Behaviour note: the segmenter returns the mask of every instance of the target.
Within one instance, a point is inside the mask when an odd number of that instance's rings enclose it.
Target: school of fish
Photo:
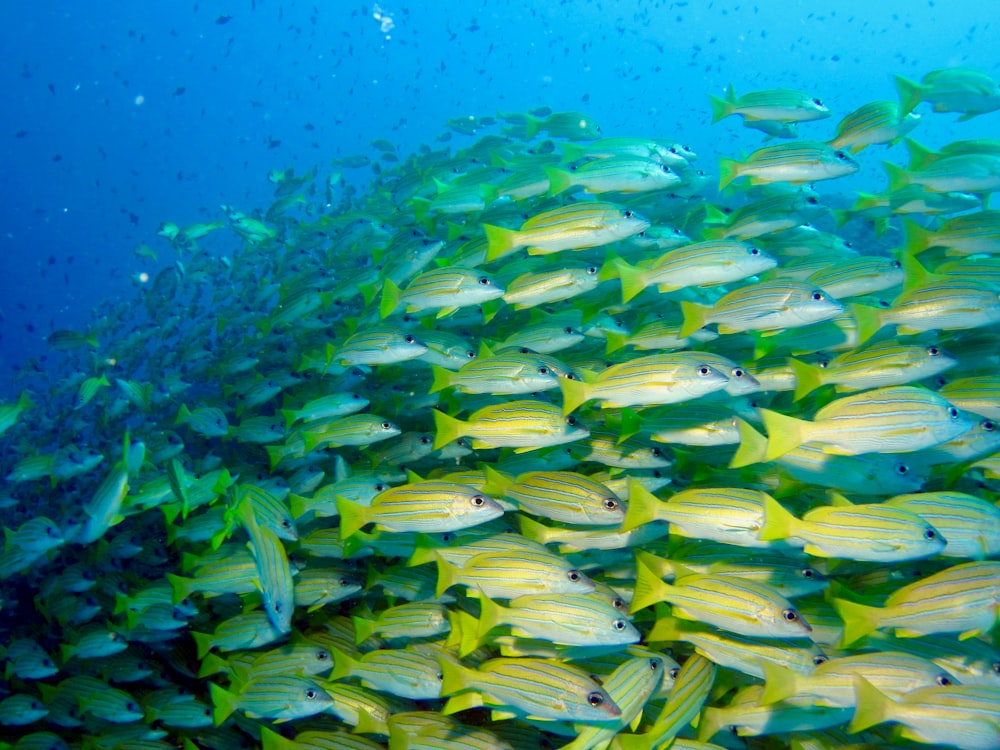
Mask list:
[[[829,107],[809,93],[779,89],[710,97],[713,121],[737,115],[766,142],[744,158],[719,157],[717,175],[688,148],[667,138],[605,135],[587,114],[547,110],[450,120],[469,145],[400,155],[387,140],[371,144],[383,156],[340,159],[329,176],[273,170],[274,204],[260,211],[223,205],[217,222],[159,228],[168,250],[142,245],[134,298],[103,303],[86,330],[53,332],[49,366],[25,371],[22,395],[1,407],[4,544],[0,559],[0,748],[53,749],[596,749],[937,746],[1000,748],[1000,427],[1000,211],[987,208],[1000,183],[1000,140],[967,140],[927,147],[909,135],[924,117],[980,117],[1000,108],[998,83],[978,70],[947,67],[915,81],[896,75],[897,100],[868,102],[829,128]],[[889,188],[847,204],[826,185],[904,141],[910,164],[884,163]],[[375,177],[363,190],[343,170],[371,164]],[[171,265],[151,270],[163,251]]]

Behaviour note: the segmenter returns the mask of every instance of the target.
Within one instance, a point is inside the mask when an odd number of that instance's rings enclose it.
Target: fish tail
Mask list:
[[[637,559],[637,574],[633,597],[630,606],[630,613],[634,613],[664,600],[672,588],[667,584],[652,570]]]
[[[217,684],[211,683],[209,687],[213,703],[213,721],[216,726],[221,726],[238,707],[238,696],[226,690]]]
[[[792,514],[773,498],[765,495],[763,504],[764,508],[764,521],[758,536],[761,541],[767,541],[782,540],[794,535],[797,519]]]
[[[629,478],[629,501],[627,507],[626,514],[621,527],[622,532],[626,532],[655,520],[660,500],[634,478]]]
[[[552,535],[550,528],[526,515],[520,514],[520,531],[521,535],[530,540],[545,544],[550,543]]]
[[[359,644],[363,642],[373,635],[377,628],[377,623],[372,619],[356,616],[352,616],[352,622],[354,626],[355,634],[355,645]]]
[[[796,673],[792,670],[775,663],[761,660],[760,666],[764,674],[765,686],[758,700],[758,705],[764,706],[779,702],[795,695],[798,689]]]
[[[605,353],[609,355],[621,349],[627,345],[628,341],[628,336],[622,333],[612,332],[606,332],[606,346]]]
[[[549,189],[548,194],[551,196],[565,191],[573,186],[573,177],[572,173],[553,167],[545,167],[544,170],[549,182]]]
[[[501,625],[502,607],[486,596],[480,596],[481,613],[478,622],[477,635],[477,639],[482,640],[492,629]]]
[[[340,517],[340,539],[344,540],[353,535],[369,522],[369,518],[370,510],[367,506],[363,506],[352,502],[340,496],[336,497],[336,503]]]
[[[883,325],[880,311],[876,308],[859,304],[860,303],[853,303],[849,305],[849,309],[856,322],[857,328],[857,345],[860,346],[870,339]]]
[[[619,259],[615,262],[621,284],[622,298],[623,304],[628,302],[643,291],[646,286],[646,273],[644,269],[629,265],[626,261]]]
[[[458,583],[458,577],[459,569],[439,555],[437,559],[438,576],[436,586],[436,597],[440,598],[448,588]]]
[[[938,153],[911,138],[907,137],[903,140],[909,154],[910,159],[907,167],[912,170],[921,170],[926,168],[935,161],[939,157]]]
[[[854,682],[856,701],[855,713],[848,727],[848,732],[853,733],[862,731],[870,727],[890,720],[893,702],[866,679],[859,675],[855,675]]]
[[[893,78],[900,100],[900,118],[904,117],[920,104],[923,92],[921,84],[915,82],[901,75],[894,75]]]
[[[767,409],[760,410],[768,437],[767,448],[765,459],[771,461],[798,447],[808,440],[803,430],[811,423]]]
[[[433,449],[437,450],[458,439],[464,435],[463,429],[466,424],[455,418],[448,415],[442,411],[436,409],[432,411],[436,431]]]
[[[457,624],[453,624],[451,632],[453,638],[456,631],[458,635],[458,655],[461,659],[479,648],[485,643],[485,639],[478,635],[478,622],[473,615],[463,610],[459,610],[454,613]]]
[[[889,183],[888,192],[895,192],[900,190],[910,184],[910,174],[903,168],[889,162],[883,162],[883,166],[886,172]]]
[[[186,578],[169,573],[167,573],[166,578],[171,587],[173,593],[172,598],[172,603],[177,604],[190,595],[193,589],[194,579]]]
[[[734,159],[724,158],[719,158],[719,165],[720,178],[719,185],[719,192],[724,189],[734,180],[740,176],[740,171],[741,163]]]
[[[293,741],[262,725],[261,728],[261,746],[262,750],[292,750],[297,746]]]
[[[831,604],[844,623],[844,631],[839,644],[841,648],[846,648],[862,638],[878,629],[880,622],[882,609],[869,606],[844,599],[832,598]]]
[[[330,645],[329,650],[334,659],[334,666],[328,678],[330,680],[340,680],[350,676],[356,669],[357,663],[351,656],[332,645]]]
[[[200,633],[192,631],[191,634],[196,643],[197,651],[197,658],[200,660],[204,658],[210,651],[213,645],[213,635],[206,633]]]
[[[495,260],[508,254],[518,247],[517,240],[517,232],[514,230],[484,223],[482,226],[488,242],[488,247],[486,255],[487,262]]]
[[[718,708],[709,707],[704,709],[699,720],[698,733],[698,741],[704,742],[710,739],[722,729],[726,720],[726,714],[722,709]]]
[[[926,229],[910,219],[903,218],[904,242],[902,251],[905,256],[913,256],[931,247],[934,240],[932,232]]]
[[[766,453],[767,439],[751,425],[740,417],[735,420],[740,439],[740,443],[729,464],[729,468],[739,468],[764,461],[764,457]]]
[[[822,379],[823,369],[801,361],[791,357],[788,361],[795,376],[796,383],[793,400],[798,401],[813,391],[819,388],[824,384]]]
[[[571,380],[567,378],[559,378],[559,384],[563,397],[562,414],[568,415],[590,399],[590,386],[582,380]]]
[[[710,94],[709,96],[712,112],[712,124],[716,123],[732,114],[732,104],[728,101],[716,96]]]
[[[451,386],[451,379],[452,375],[451,371],[436,365],[432,365],[432,384],[428,393],[431,394],[439,392]]]
[[[685,300],[681,300],[681,307],[683,318],[683,322],[679,332],[680,338],[686,338],[703,327],[707,322],[708,316],[712,308]]]
[[[384,319],[390,315],[399,305],[400,291],[398,286],[390,279],[386,278],[383,283],[383,286],[379,309],[380,318]]]

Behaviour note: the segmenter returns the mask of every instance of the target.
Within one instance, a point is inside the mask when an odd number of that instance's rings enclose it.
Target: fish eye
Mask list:
[[[614,629],[620,632],[626,630],[626,625],[625,621],[618,619],[620,620],[614,620],[612,624]]]
[[[701,365],[697,371],[700,376],[708,376],[711,372],[711,368],[705,365]]]
[[[813,657],[812,663],[816,666],[826,663],[829,658],[823,655],[818,655]]]
[[[890,264],[890,267],[897,269],[902,267],[901,262],[897,260],[893,260]]]
[[[657,457],[659,457],[663,455],[662,451],[657,447],[653,447],[650,451],[652,456]]]
[[[619,505],[618,501],[613,498],[605,498],[603,505],[605,509],[609,510],[613,510],[620,506]]]
[[[665,165],[661,165],[660,168],[662,172],[666,174],[670,174],[671,170],[669,166]]]
[[[680,667],[674,667],[669,670],[668,675],[671,680],[675,680],[680,672]]]
[[[924,533],[924,538],[928,540],[934,540],[937,536],[935,530],[931,528],[927,528]]]
[[[305,696],[308,700],[313,700],[318,697],[318,692],[314,689],[306,689]]]
[[[839,150],[834,152],[834,156],[838,159],[843,161],[847,161],[850,159],[845,152]]]
[[[748,253],[751,255],[759,255],[761,251],[760,250],[759,248],[754,247],[750,246],[752,247],[748,248]]]
[[[467,350],[466,353],[466,357],[469,359],[474,359],[477,357],[477,353],[475,351],[471,350]]]
[[[387,421],[381,423],[381,428],[385,430],[388,430],[392,428],[392,423]]]
[[[909,472],[909,467],[905,464],[898,464],[896,467],[896,473],[902,476]]]
[[[546,366],[542,366],[538,368],[538,373],[541,375],[545,375],[549,374],[549,370]]]
[[[935,680],[938,685],[943,686],[948,686],[953,684],[951,679],[944,675],[938,675]]]
[[[598,272],[598,268],[595,266],[591,266],[586,269],[588,274],[588,275],[592,275]]]
[[[816,98],[815,97],[812,101],[816,106],[823,107],[823,103],[820,99]]]
[[[316,654],[316,658],[321,661],[327,661],[330,657],[330,653],[325,650],[319,650]]]
[[[738,368],[734,368],[732,371],[733,377],[738,378],[739,378],[743,377],[745,373],[742,369]]]
[[[634,214],[634,212],[629,209],[625,209],[623,212],[623,215],[625,219],[629,219],[633,218]]]
[[[796,610],[792,609],[786,609],[782,611],[782,615],[783,619],[787,622],[795,622],[799,621],[799,615]]]
[[[576,418],[572,416],[570,416],[566,418],[566,424],[572,427],[572,426],[576,426],[577,422]]]
[[[487,277],[483,276],[478,279],[478,282],[480,285],[487,286],[491,285],[491,280]]]
[[[957,418],[959,415],[958,409],[954,407],[949,407],[948,411],[948,415],[952,418]]]
[[[604,703],[604,697],[601,693],[597,692],[592,692],[587,695],[587,700],[589,704],[593,707],[598,707]]]
[[[995,428],[995,423],[990,420],[983,420],[981,426],[985,432],[992,432]]]
[[[825,297],[822,293],[818,291],[814,291],[811,296],[812,300],[817,301],[821,301],[825,299]]]
[[[573,569],[569,571],[568,570],[567,575],[568,579],[572,582],[578,582],[582,579],[580,572],[577,570]]]
[[[612,604],[615,609],[620,609],[624,608],[625,604],[624,600],[620,597],[613,597]]]
[[[817,198],[813,197],[809,197],[806,202],[810,205],[817,205],[819,204],[819,200]]]
[[[807,579],[811,579],[815,577],[815,571],[810,568],[804,568],[801,572],[802,576]]]
[[[374,485],[373,489],[377,492],[382,492],[388,489],[388,485],[387,485],[383,483],[378,483]]]
[[[471,502],[473,506],[479,507],[485,505],[485,500],[484,496],[480,495],[476,495],[471,498]]]
[[[281,521],[281,526],[286,529],[291,528],[291,524],[289,520],[286,519]]]
[[[927,347],[927,354],[930,356],[939,356],[941,352],[938,347],[934,346]]]
[[[672,146],[668,149],[670,151],[669,152],[673,154],[677,154],[678,152],[677,148]]]
[[[1000,674],[1000,661],[992,663],[992,671],[997,674]]]
[[[404,339],[405,343],[414,343],[415,339],[411,334],[407,334]]]

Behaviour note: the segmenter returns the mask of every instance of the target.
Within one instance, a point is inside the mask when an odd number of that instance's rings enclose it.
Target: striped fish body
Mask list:
[[[563,415],[559,407],[539,401],[519,400],[482,408],[472,414],[467,422],[462,422],[435,409],[433,415],[437,429],[434,446],[435,450],[460,437],[472,437],[472,448],[514,447],[518,452],[571,442],[586,437],[590,431],[578,423],[575,417]]]
[[[801,520],[795,518],[773,499],[767,499],[764,504],[766,520],[760,533],[761,538],[768,540],[782,539],[793,545],[802,546],[806,553],[818,557],[831,557],[862,561],[881,562],[899,562],[935,556],[945,549],[945,537],[923,517],[905,509],[884,504],[816,507],[804,514]]]
[[[948,491],[940,491],[897,496],[886,501],[886,505],[907,510],[918,515],[934,525],[940,531],[947,543],[941,555],[947,557],[956,557],[980,560],[1000,554],[1000,508],[986,500],[964,493]]]
[[[726,707],[707,707],[702,716],[698,734],[699,740],[707,741],[725,727],[734,736],[757,736],[774,732],[815,731],[840,724],[850,719],[853,709],[847,708],[822,706],[814,703],[799,703],[785,702],[772,705],[763,705],[759,702],[764,688],[755,685],[742,689]]]
[[[1000,377],[990,375],[958,379],[948,382],[939,389],[938,393],[957,407],[991,419],[1000,419]]]
[[[490,276],[476,269],[453,266],[447,266],[426,271],[417,276],[399,295],[398,304],[402,304],[408,312],[414,312],[433,309],[443,309],[463,307],[480,304],[487,301],[499,298],[504,294],[504,289]]]
[[[904,246],[906,251],[916,253],[931,247],[945,247],[947,256],[965,256],[977,254],[995,254],[1000,252],[1000,210],[984,210],[948,219],[935,230],[928,230],[914,222],[906,220],[904,226],[906,237]]]
[[[563,558],[547,551],[535,552],[520,551],[511,553],[483,553],[470,559],[459,567],[439,556],[437,594],[442,594],[453,585],[460,584],[474,592],[478,590],[491,599],[513,599],[521,596],[535,594],[586,594],[594,591],[594,583],[584,574],[574,568]]]
[[[519,230],[511,230],[487,224],[483,225],[489,242],[487,260],[491,261],[526,246],[530,255],[540,255],[599,246],[637,234],[650,227],[650,222],[634,212],[612,203],[600,202],[581,202],[564,206],[538,214],[524,223]]]
[[[954,685],[918,689],[898,698],[890,698],[861,676],[856,683],[858,709],[847,730],[855,732],[886,721],[893,721],[902,725],[901,736],[921,743],[938,744],[970,750],[986,750],[1000,745],[1000,689],[976,686]]]
[[[590,398],[599,399],[603,408],[676,403],[689,400],[728,387],[730,377],[707,364],[701,362],[701,353],[678,352],[640,357],[612,366],[601,372],[590,382],[561,380],[560,385],[564,398],[563,411],[568,414]]]
[[[476,671],[442,660],[441,664],[444,675],[442,694],[447,695],[474,689],[482,694],[482,704],[511,709],[520,714],[532,717],[583,722],[604,722],[620,716],[621,711],[604,689],[578,668],[545,659],[523,658],[498,658],[483,662]],[[452,712],[457,706],[453,703],[444,709],[445,714]]]
[[[918,171],[907,171],[895,165],[884,163],[889,179],[889,190],[894,191],[908,185],[918,185],[929,191],[942,193],[951,192],[986,193],[1000,189],[1000,156],[982,154],[946,156]]]
[[[760,639],[703,626],[695,622],[664,615],[657,618],[647,637],[650,643],[681,641],[691,644],[696,651],[714,664],[733,669],[763,679],[764,673],[762,662],[776,664],[792,672],[805,675],[811,674],[817,665],[823,663],[827,658],[816,644],[805,642],[801,639]]]
[[[866,634],[880,628],[894,628],[896,637],[915,637],[927,634],[959,633],[960,639],[991,631],[1000,616],[1000,562],[984,561],[960,564],[902,587],[889,596],[883,608],[871,607],[836,598],[833,603],[845,624],[843,644],[849,644]]]
[[[395,532],[438,532],[451,531],[477,525],[499,517],[503,514],[503,508],[492,498],[473,487],[447,482],[428,480],[389,488],[377,495],[368,507],[341,500],[337,503],[341,518],[341,536],[346,539],[368,522],[374,522],[380,530]]]
[[[736,96],[734,89],[730,84],[725,101],[710,95],[713,109],[713,123],[730,115],[739,115],[749,122],[772,121],[781,123],[803,122],[830,117],[829,109],[818,99],[803,92],[790,89],[770,89],[749,92],[740,97]]]
[[[494,627],[508,626],[514,636],[521,638],[537,638],[564,645],[595,646],[619,646],[640,641],[639,633],[623,613],[597,594],[556,594],[558,595],[524,596],[511,600],[509,607],[502,607],[486,598],[481,599],[482,611],[477,630],[481,639]]]
[[[579,525],[608,526],[619,526],[625,515],[624,507],[620,499],[604,485],[575,472],[544,471],[525,474],[518,477],[516,482],[504,485],[499,491],[506,497],[516,502],[519,507],[529,513],[563,523]]]
[[[637,564],[638,572],[632,607],[633,612],[658,601],[670,602],[675,616],[709,624],[740,634],[768,638],[807,638],[812,628],[788,601],[769,586],[746,580],[709,575],[688,575],[678,579],[673,585],[665,583],[640,560]]]
[[[307,717],[323,712],[333,705],[333,699],[315,679],[285,674],[252,679],[243,686],[239,694],[228,693],[217,685],[212,685],[215,724],[219,725],[236,709],[243,711],[248,717],[284,721]]]
[[[596,288],[598,284],[598,266],[581,266],[545,271],[531,272],[520,275],[507,285],[503,298],[506,303],[513,306],[515,310],[527,309],[541,305],[573,298]]]
[[[767,667],[765,671],[766,685],[760,699],[761,704],[766,705],[789,699],[808,699],[818,705],[853,709],[856,704],[855,681],[857,676],[865,677],[882,692],[897,699],[913,690],[955,683],[955,677],[924,657],[898,652],[877,652],[839,657],[820,664],[808,675],[801,675],[782,668]]]
[[[575,186],[581,186],[586,193],[597,194],[606,192],[635,193],[669,189],[679,186],[682,178],[667,165],[655,160],[625,155],[617,155],[585,163],[568,171],[551,167],[545,169],[550,181],[550,194],[556,194]]]
[[[553,372],[544,359],[533,352],[514,352],[507,350],[490,357],[475,359],[462,366],[457,372],[450,373],[434,370],[434,381],[430,391],[432,394],[450,386],[464,393],[488,393],[498,395],[525,394],[558,388],[559,381],[557,373]]]
[[[840,299],[868,294],[892,288],[903,283],[905,279],[905,274],[899,261],[889,258],[870,256],[842,260],[824,269],[816,271],[807,277],[807,282],[820,287],[836,299]]]
[[[659,746],[666,746],[700,714],[705,703],[708,699],[717,673],[717,666],[699,654],[692,654],[683,664],[677,675],[672,689],[662,711],[654,724],[643,737],[649,737],[650,747]]]
[[[898,103],[893,101],[874,101],[866,104],[844,117],[838,125],[835,137],[828,143],[835,148],[846,148],[856,154],[869,145],[889,144],[899,140],[919,124],[920,116],[912,113],[903,114]]]
[[[884,325],[896,325],[899,333],[908,334],[934,330],[961,330],[992,325],[1000,321],[1000,296],[989,284],[955,278],[932,283],[904,293],[894,300],[891,309],[879,313],[880,322]]]
[[[427,352],[427,346],[414,334],[394,329],[376,328],[356,333],[349,337],[335,355],[335,360],[342,365],[378,365],[389,364],[419,357]]]
[[[733,333],[743,331],[771,331],[804,326],[831,319],[843,312],[843,305],[814,285],[790,280],[769,281],[736,289],[719,299],[713,307],[708,308],[686,301],[681,302],[684,321],[681,331],[682,336],[689,335],[708,323],[718,324],[720,333]]]
[[[764,409],[760,410],[769,435],[766,460],[776,458],[805,443],[820,443],[825,451],[836,454],[851,455],[867,453],[904,453],[929,448],[958,436],[974,426],[971,420],[934,392],[912,386],[895,386],[868,391],[836,400],[819,410],[811,423]]]
[[[720,191],[734,179],[744,176],[749,177],[752,184],[783,182],[803,184],[847,175],[859,170],[859,164],[846,152],[821,143],[797,141],[763,148],[754,152],[742,163],[729,159],[720,159]]]

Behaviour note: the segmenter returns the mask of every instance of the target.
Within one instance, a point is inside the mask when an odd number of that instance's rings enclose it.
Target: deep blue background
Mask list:
[[[331,158],[359,153],[377,156],[368,144],[376,138],[390,139],[403,155],[442,134],[448,118],[540,107],[586,110],[600,122],[606,135],[674,137],[700,151],[704,168],[714,171],[716,158],[759,146],[759,133],[742,130],[736,117],[710,128],[706,93],[720,93],[731,81],[738,91],[781,86],[801,88],[825,99],[835,116],[802,128],[803,137],[829,139],[839,118],[866,101],[896,97],[889,73],[918,77],[935,68],[961,63],[999,75],[1000,28],[984,14],[982,1],[864,2],[757,2],[567,2],[388,0],[380,5],[343,0],[316,2],[180,2],[168,0],[22,3],[3,0],[0,136],[3,170],[0,182],[0,392],[26,360],[46,357],[44,338],[53,328],[85,327],[96,304],[105,298],[131,298],[130,274],[174,262],[176,254],[154,231],[166,219],[182,225],[219,218],[218,204],[227,202],[246,212],[270,204],[269,169],[329,172]],[[952,139],[998,136],[999,112],[957,125],[953,114],[926,118],[913,136],[936,147]],[[880,150],[869,149],[851,186],[876,191],[884,188]],[[234,234],[219,231],[203,244],[222,254],[236,248]],[[159,252],[158,264],[142,263],[133,250],[144,242]],[[369,170],[352,173],[354,181],[368,180]],[[900,147],[889,158],[906,160]]]

